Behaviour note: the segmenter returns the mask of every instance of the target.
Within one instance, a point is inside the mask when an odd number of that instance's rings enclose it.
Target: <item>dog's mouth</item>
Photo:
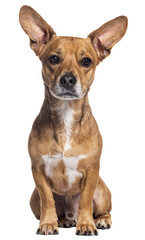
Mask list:
[[[78,95],[70,92],[64,92],[66,93],[62,93],[57,96],[62,97],[70,97],[75,98],[73,97],[78,98]]]
[[[76,84],[78,85],[74,87],[76,88],[69,89],[65,89],[61,87],[59,86],[61,85],[56,85],[52,88],[49,88],[49,90],[50,94],[56,98],[60,99],[61,100],[71,100],[80,99],[85,95],[86,91],[82,91],[82,86],[80,84]]]
[[[59,93],[54,93],[51,89],[50,91],[51,95],[55,97],[56,98],[60,99],[61,100],[70,100],[79,99],[79,96],[77,94],[69,92],[61,93],[57,94]]]

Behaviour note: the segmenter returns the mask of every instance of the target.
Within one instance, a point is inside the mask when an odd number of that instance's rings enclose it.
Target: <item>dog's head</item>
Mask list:
[[[43,79],[45,84],[49,89],[50,93],[57,98],[70,100],[75,99],[79,99],[83,97],[88,91],[91,84],[94,78],[95,70],[96,67],[99,63],[101,61],[109,55],[112,47],[123,37],[126,31],[127,27],[127,19],[125,16],[121,16],[110,21],[106,23],[98,29],[94,31],[85,39],[81,38],[69,37],[58,37],[55,33],[51,26],[47,24],[44,20],[35,10],[28,6],[23,6],[20,11],[20,23],[25,32],[27,33],[30,39],[30,46],[39,57],[42,62],[42,71]]]

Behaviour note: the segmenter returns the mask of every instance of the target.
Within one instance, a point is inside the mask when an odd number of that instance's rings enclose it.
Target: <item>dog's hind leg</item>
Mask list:
[[[98,229],[108,229],[110,228],[112,223],[111,220],[111,216],[110,212],[112,207],[111,204],[111,195],[110,191],[106,185],[100,177],[99,180],[99,181],[95,190],[93,198],[94,216],[94,218],[95,224]]]
[[[40,213],[41,215],[40,210],[40,199],[37,189],[35,188],[32,194],[30,201],[30,206],[33,213],[38,220],[40,220]]]

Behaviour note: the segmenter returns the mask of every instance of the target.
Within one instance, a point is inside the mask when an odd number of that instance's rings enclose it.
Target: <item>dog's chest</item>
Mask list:
[[[53,156],[47,155],[43,155],[42,157],[44,161],[45,173],[51,180],[53,185],[57,187],[58,185],[63,191],[70,189],[76,181],[76,180],[80,180],[82,177],[82,173],[78,171],[78,164],[81,159],[85,157],[82,155],[78,156],[74,156],[66,157],[62,154]]]
[[[63,127],[63,132],[64,138],[65,140],[61,143],[64,143],[59,145],[62,146],[63,154],[59,154],[51,156],[52,155],[43,155],[42,157],[44,161],[45,169],[45,173],[51,180],[53,187],[56,189],[60,188],[61,190],[68,191],[66,190],[73,188],[77,181],[79,184],[81,177],[82,179],[82,173],[78,171],[78,165],[80,160],[85,157],[83,155],[79,155],[66,157],[65,154],[67,151],[71,149],[71,137],[73,133],[72,132],[72,126],[74,122],[74,114],[75,114],[74,110],[70,107],[68,102],[64,102],[60,107],[55,107],[54,111],[56,111],[56,115],[58,118]]]

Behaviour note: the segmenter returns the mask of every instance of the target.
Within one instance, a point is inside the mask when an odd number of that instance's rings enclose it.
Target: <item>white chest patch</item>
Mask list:
[[[58,112],[59,116],[61,120],[64,124],[64,126],[66,133],[66,142],[64,148],[64,152],[70,149],[71,147],[70,140],[71,132],[71,128],[73,121],[74,110],[70,107],[68,102],[66,101],[65,101],[60,108]]]
[[[44,159],[45,168],[45,172],[47,176],[52,177],[53,175],[53,168],[57,167],[57,166],[60,160],[61,162],[62,158],[61,154],[59,155],[52,155],[54,156],[46,155],[42,155],[43,161]]]
[[[75,179],[78,177],[82,177],[82,173],[78,172],[77,169],[79,160],[83,158],[83,155],[79,155],[81,156],[64,157],[63,156],[63,161],[65,165],[66,169],[66,173],[68,178],[68,184],[70,188],[71,186],[75,181]]]
[[[62,160],[65,166],[65,174],[67,175],[68,181],[68,186],[71,187],[71,185],[76,181],[74,180],[78,177],[82,177],[82,172],[81,174],[78,170],[77,172],[78,164],[79,160],[85,158],[85,155],[75,156],[66,157],[60,154],[60,155],[51,156],[49,155],[42,155],[42,157],[44,161],[45,167],[45,171],[46,175],[50,177],[50,179],[53,175],[53,169],[57,167],[59,162]]]

